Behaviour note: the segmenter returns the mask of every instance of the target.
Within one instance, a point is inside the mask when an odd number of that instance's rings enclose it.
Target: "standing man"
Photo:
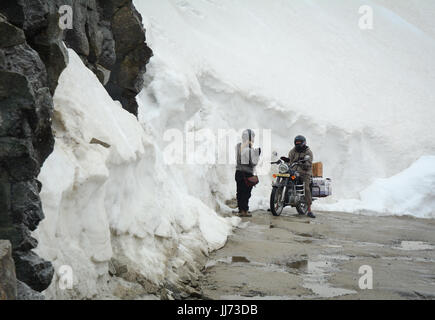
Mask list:
[[[312,200],[311,192],[310,188],[311,178],[313,174],[312,169],[313,157],[313,153],[307,145],[305,136],[299,135],[295,138],[294,143],[295,147],[289,152],[288,158],[290,159],[290,164],[299,161],[303,161],[303,164],[297,166],[296,168],[301,175],[301,178],[305,185],[305,197],[308,208],[308,212],[307,216],[311,218],[315,218],[315,217],[311,210]]]
[[[249,200],[253,186],[247,179],[254,176],[255,167],[258,163],[261,152],[261,148],[255,149],[252,148],[256,134],[250,129],[246,129],[242,135],[242,143],[238,143],[236,147],[237,164],[236,169],[235,178],[237,185],[237,200],[239,211],[239,215],[242,217],[249,217],[253,216],[249,212]]]

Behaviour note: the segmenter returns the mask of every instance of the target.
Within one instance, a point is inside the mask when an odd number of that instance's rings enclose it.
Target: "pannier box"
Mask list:
[[[313,177],[312,192],[312,197],[320,198],[325,197],[331,196],[332,194],[332,182],[330,178]]]
[[[312,164],[313,173],[313,177],[323,177],[323,166],[322,162],[317,162]]]

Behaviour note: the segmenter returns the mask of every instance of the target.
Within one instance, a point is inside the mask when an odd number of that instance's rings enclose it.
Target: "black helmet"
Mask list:
[[[300,152],[305,150],[306,146],[306,138],[304,136],[300,135],[299,135],[295,137],[294,142],[296,150],[296,151]]]

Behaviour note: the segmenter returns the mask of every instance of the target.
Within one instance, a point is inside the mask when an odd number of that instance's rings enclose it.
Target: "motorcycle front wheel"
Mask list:
[[[280,216],[285,206],[282,195],[284,188],[285,187],[273,187],[270,199],[270,207],[271,211],[274,216]]]

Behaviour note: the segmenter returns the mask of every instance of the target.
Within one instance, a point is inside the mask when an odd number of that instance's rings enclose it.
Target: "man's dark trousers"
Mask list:
[[[239,212],[244,211],[248,212],[249,210],[249,200],[251,196],[251,192],[253,187],[248,187],[245,181],[245,178],[248,178],[254,176],[251,174],[240,171],[236,171],[235,178],[235,179],[237,183],[237,200],[239,211]]]

